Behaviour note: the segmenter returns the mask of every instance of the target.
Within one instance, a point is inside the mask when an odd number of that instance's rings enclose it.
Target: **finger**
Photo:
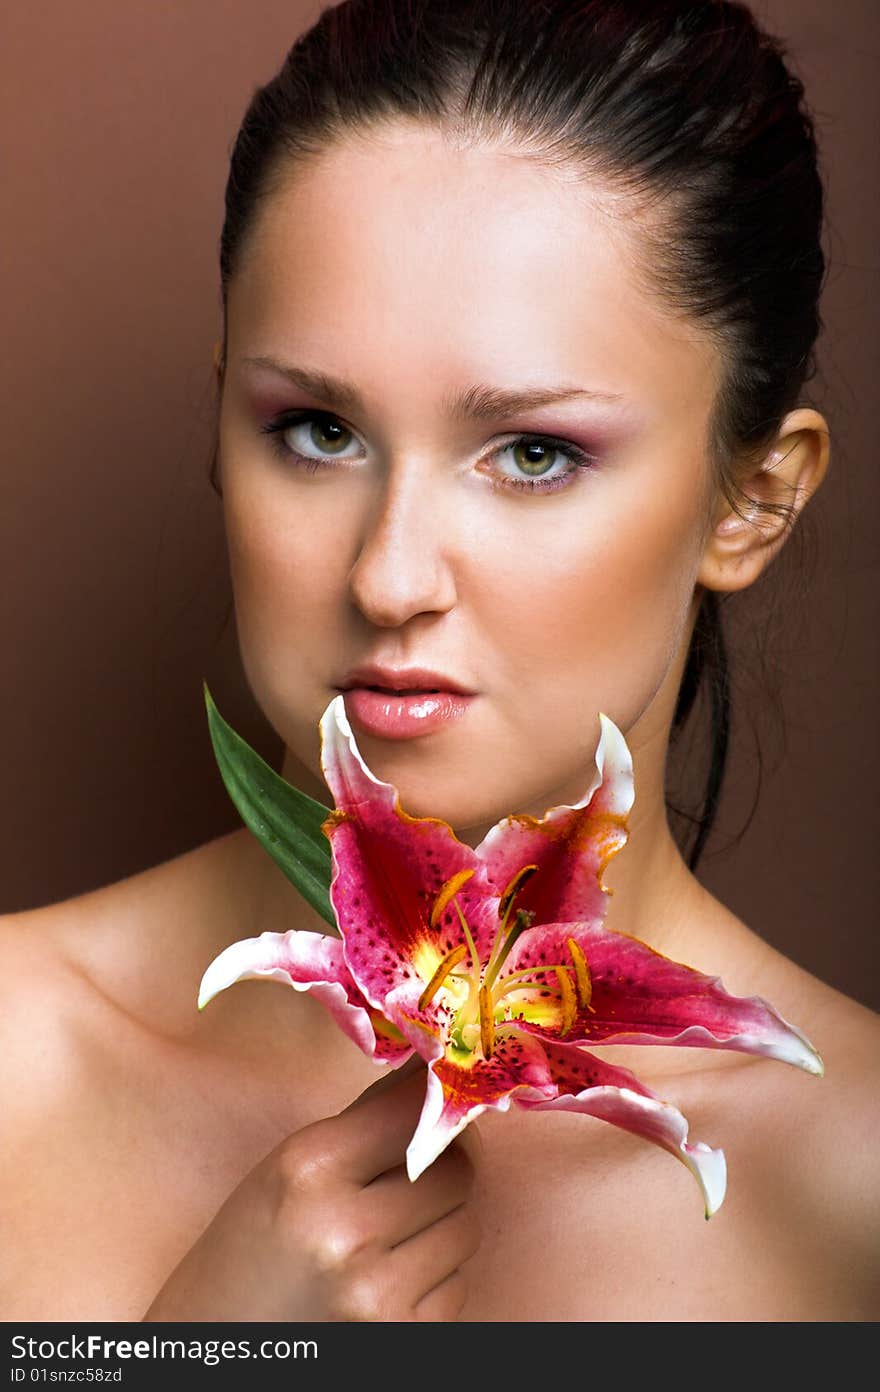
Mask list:
[[[426,1071],[420,1067],[401,1080],[380,1080],[389,1084],[377,1093],[375,1085],[342,1112],[333,1121],[332,1135],[325,1138],[332,1153],[328,1157],[339,1175],[360,1186],[367,1184],[381,1174],[400,1165],[404,1160],[406,1148],[416,1129],[424,1102],[426,1089]]]
[[[474,1168],[464,1150],[453,1143],[415,1182],[409,1180],[405,1166],[401,1165],[380,1175],[359,1192],[358,1201],[362,1212],[367,1212],[370,1229],[386,1248],[394,1247],[423,1230],[458,1207],[470,1197],[474,1180]]]
[[[454,1272],[478,1249],[482,1235],[473,1205],[463,1204],[416,1235],[395,1247],[387,1254],[383,1266],[388,1281],[400,1300],[413,1309],[437,1285]]]
[[[456,1320],[464,1307],[469,1289],[467,1274],[461,1269],[457,1269],[425,1295],[416,1305],[413,1312],[413,1320],[421,1322],[447,1322]]]

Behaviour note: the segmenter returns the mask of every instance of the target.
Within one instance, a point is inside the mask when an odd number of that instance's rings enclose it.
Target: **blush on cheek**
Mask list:
[[[638,719],[655,698],[677,656],[690,610],[697,559],[695,548],[696,524],[692,505],[681,498],[640,498],[636,509],[630,496],[626,526],[603,524],[603,516],[581,517],[580,536],[559,536],[551,559],[531,557],[526,575],[509,576],[493,610],[493,644],[498,652],[516,654],[522,691],[545,692],[539,704],[542,719],[558,719],[565,727],[575,710],[581,720],[591,719],[597,709],[604,709],[624,728]]]
[[[654,701],[679,657],[691,609],[698,558],[695,545],[696,529],[687,508],[675,515],[658,510],[653,521],[631,537],[626,556],[627,564],[619,571],[619,582],[610,594],[608,610],[609,631],[617,635],[616,649],[625,655],[618,674],[621,689],[628,689],[633,721],[641,717]]]

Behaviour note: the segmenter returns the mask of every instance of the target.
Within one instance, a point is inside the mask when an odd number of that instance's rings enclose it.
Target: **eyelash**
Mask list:
[[[564,455],[571,461],[570,467],[551,480],[492,477],[492,488],[504,490],[511,489],[533,492],[550,492],[566,486],[578,469],[592,467],[596,462],[595,458],[572,443],[537,434],[523,434],[499,447],[496,453],[522,445],[536,444]],[[305,422],[322,420],[338,423],[338,418],[328,412],[301,409],[282,414],[260,428],[261,433],[268,435],[273,451],[284,461],[294,460],[303,465],[310,474],[335,465],[331,462],[314,459],[301,454],[284,443],[283,433],[294,426]]]

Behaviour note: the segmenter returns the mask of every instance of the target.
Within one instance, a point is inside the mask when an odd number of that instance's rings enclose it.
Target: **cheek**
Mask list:
[[[282,631],[288,635],[322,631],[341,584],[341,553],[331,529],[321,516],[304,516],[301,508],[280,506],[277,497],[261,497],[259,488],[252,491],[227,494],[225,514],[226,536],[238,618],[243,630],[268,636]]]
[[[602,708],[625,729],[633,724],[656,693],[677,653],[692,596],[697,566],[697,518],[692,495],[682,488],[639,488],[635,475],[612,480],[608,475],[579,508],[528,549],[526,562],[508,555],[496,575],[493,599],[493,650],[498,654],[499,670],[509,691],[540,692],[541,710],[547,714],[578,711],[591,721]]]
[[[245,676],[256,701],[279,737],[318,773],[320,744],[317,728],[324,705],[313,689],[326,681],[326,673],[338,669],[342,647],[337,640],[340,610],[339,596],[344,588],[343,554],[318,517],[304,518],[301,507],[280,505],[277,490],[263,489],[251,479],[246,485],[223,486],[227,546],[233,587],[238,644]]]

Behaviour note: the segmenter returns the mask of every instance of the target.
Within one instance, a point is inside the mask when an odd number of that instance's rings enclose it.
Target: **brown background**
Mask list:
[[[224,715],[277,767],[280,749],[247,691],[236,656],[220,505],[207,483],[211,438],[211,348],[221,326],[216,255],[229,150],[247,101],[321,7],[288,0],[96,0],[26,4],[6,5],[0,41],[4,333],[0,533],[4,570],[0,607],[4,652],[2,911],[50,903],[136,872],[241,825],[214,766],[201,695],[205,676]],[[699,877],[754,928],[813,972],[877,1009],[878,862],[878,488],[873,411],[877,382],[878,172],[874,155],[880,88],[880,7],[872,0],[765,0],[754,9],[788,44],[817,120],[829,197],[831,270],[823,305],[820,377],[809,386],[810,398],[830,419],[834,447],[831,473],[808,511],[818,547],[811,579],[797,574],[782,598],[779,584],[794,543],[738,612],[735,660],[744,699],[755,705],[767,761],[758,812],[736,845],[755,793],[756,755],[748,719],[741,713],[717,832]],[[779,697],[749,685],[763,635]],[[787,749],[779,740],[772,717],[784,712]],[[774,603],[781,621],[768,631],[764,617]]]

